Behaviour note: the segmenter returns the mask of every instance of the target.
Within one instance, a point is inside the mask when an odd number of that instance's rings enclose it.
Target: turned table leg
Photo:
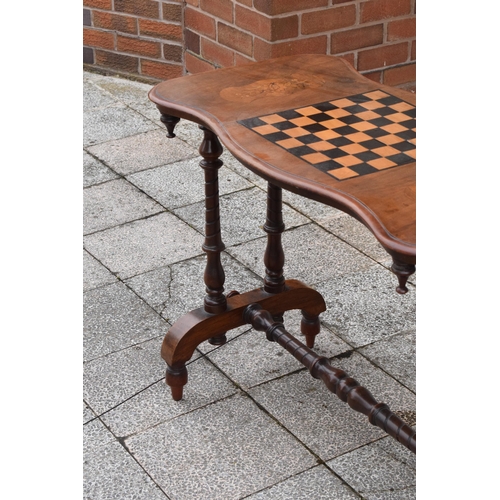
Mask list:
[[[283,273],[283,269],[285,258],[281,236],[285,229],[282,216],[282,189],[268,182],[267,208],[266,222],[264,226],[264,231],[268,234],[266,250],[264,256],[265,271],[264,288],[266,292],[275,294],[284,292],[285,286],[285,281]],[[315,337],[320,331],[320,325],[319,316],[311,315],[302,310],[301,329],[301,333],[306,337],[306,343],[309,348],[314,348]],[[283,313],[273,315],[274,321],[283,322]]]
[[[203,306],[186,314],[175,322],[165,336],[162,347],[162,357],[167,362],[166,382],[171,388],[173,400],[182,400],[183,388],[188,380],[186,364],[199,344],[207,340],[214,345],[223,345],[226,341],[226,332],[245,324],[242,313],[250,303],[260,303],[270,311],[275,319],[281,321],[284,311],[301,308],[303,316],[301,331],[306,335],[307,345],[312,347],[314,337],[319,331],[319,314],[327,309],[322,296],[315,290],[296,280],[285,280],[283,276],[284,254],[281,242],[281,234],[284,230],[282,215],[282,189],[269,183],[266,222],[264,228],[268,236],[267,246],[264,257],[266,272],[263,287],[241,294],[234,292],[224,296],[225,275],[221,262],[221,254],[225,247],[221,237],[219,206],[218,169],[224,164],[219,158],[223,150],[217,136],[208,128],[200,126],[205,136],[199,150],[202,157],[200,164],[204,171],[205,181],[205,240],[202,248],[207,255],[204,279],[206,290]],[[173,125],[169,133],[173,134],[174,120],[163,119],[164,123]]]
[[[222,147],[216,135],[206,127],[200,126],[205,136],[199,149],[200,154],[203,158],[199,164],[204,171],[205,183],[205,239],[202,249],[207,255],[206,267],[204,274],[204,280],[206,287],[206,295],[204,299],[204,312],[215,315],[224,312],[228,306],[224,293],[225,274],[221,262],[221,253],[225,248],[221,236],[219,206],[218,169],[224,164],[219,158],[223,151]],[[182,399],[183,386],[187,383],[188,377],[185,363],[180,361],[171,365],[167,365],[166,382],[171,387],[173,400],[178,400]],[[214,345],[223,345],[226,341],[225,331],[215,336],[210,338],[209,342]],[[178,120],[167,120],[163,114],[161,119],[166,125],[173,124],[169,134],[173,135],[173,128]]]
[[[204,139],[199,150],[203,159],[200,164],[205,174],[205,241],[202,248],[207,255],[207,260],[204,275],[204,279],[207,294],[204,300],[204,308],[207,313],[216,314],[224,312],[227,307],[226,298],[223,294],[224,290],[225,274],[221,262],[221,253],[225,248],[221,236],[219,202],[218,169],[224,164],[219,158],[223,151],[222,147],[216,135],[206,127],[200,126],[204,133]],[[225,333],[213,338],[208,341],[214,345],[223,345],[226,341]]]
[[[281,235],[285,229],[282,217],[282,189],[268,182],[266,222],[265,221],[264,230],[267,234],[267,243],[264,255],[265,274],[264,283],[264,291],[274,294],[283,292],[285,284],[283,269],[285,258],[281,239]],[[281,312],[273,317],[278,321],[283,321],[283,313]]]

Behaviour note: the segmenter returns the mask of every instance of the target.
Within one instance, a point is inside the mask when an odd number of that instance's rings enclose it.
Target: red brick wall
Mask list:
[[[415,0],[134,0],[84,0],[84,25],[86,14],[91,23],[84,27],[84,55],[88,63],[104,69],[109,68],[122,72],[163,79],[179,76],[182,72],[195,73],[294,53],[317,53],[341,55],[366,76],[381,83],[412,86],[415,82],[416,46]]]
[[[183,39],[182,34],[183,0],[83,0],[83,25],[84,63],[99,69],[115,72],[121,74],[139,76],[146,79],[161,80],[177,77],[183,75]]]

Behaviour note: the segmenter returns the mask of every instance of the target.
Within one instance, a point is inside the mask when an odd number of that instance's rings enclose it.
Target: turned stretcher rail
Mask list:
[[[285,330],[283,324],[274,320],[272,315],[258,304],[251,304],[244,310],[244,320],[257,330],[265,332],[268,340],[275,341],[283,347],[308,369],[314,378],[322,380],[328,389],[355,410],[367,416],[370,423],[382,429],[389,435],[394,438],[414,453],[416,453],[416,432],[406,423],[391,411],[386,403],[378,403],[369,391],[348,375],[345,371],[331,366],[328,359],[319,355],[307,347]]]

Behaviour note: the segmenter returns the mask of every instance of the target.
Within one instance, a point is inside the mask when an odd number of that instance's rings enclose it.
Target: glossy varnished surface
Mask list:
[[[374,91],[381,90],[411,105],[415,105],[415,96],[410,93],[378,84],[361,76],[342,59],[319,55],[302,55],[288,57],[185,77],[164,82],[151,89],[150,98],[164,114],[192,120],[213,130],[231,153],[250,169],[276,185],[343,210],[364,223],[374,234],[396,261],[415,264],[415,161],[365,175],[340,180],[246,127],[241,121],[253,118]]]

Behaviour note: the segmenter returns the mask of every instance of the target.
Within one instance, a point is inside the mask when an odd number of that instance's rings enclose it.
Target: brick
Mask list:
[[[200,56],[200,35],[191,31],[192,30],[184,29],[184,40],[186,49]]]
[[[355,57],[354,53],[347,53],[349,54],[344,54],[340,57],[349,63],[354,69],[355,67]]]
[[[369,22],[411,14],[411,0],[371,0],[361,4],[361,23]]]
[[[358,70],[361,71],[380,68],[405,62],[407,62],[409,50],[408,43],[398,43],[400,44],[385,45],[377,48],[360,51],[358,55]]]
[[[141,71],[140,73],[145,76],[149,76],[157,78],[162,80],[166,80],[175,78],[179,77],[183,75],[183,67],[180,65],[176,65],[141,59],[140,61]]]
[[[201,43],[201,54],[203,59],[214,64],[219,67],[229,67],[234,65],[234,52],[206,38],[202,38]]]
[[[336,54],[350,51],[358,49],[383,44],[383,24],[378,24],[369,26],[342,31],[336,31],[331,34],[331,53]]]
[[[302,34],[313,34],[327,31],[331,31],[354,25],[356,21],[356,6],[353,4],[344,6],[321,10],[313,12],[307,12],[302,15],[301,30]]]
[[[94,64],[94,50],[91,48],[87,47],[83,47],[83,63],[86,64]]]
[[[201,73],[215,69],[212,65],[207,62],[202,60],[188,52],[185,52],[185,63],[186,71],[191,74]]]
[[[114,0],[114,10],[117,12],[123,12],[131,14],[138,16],[147,17],[157,19],[159,18],[159,6],[158,2],[151,0]]]
[[[182,55],[183,51],[182,46],[178,45],[170,44],[163,44],[163,58],[170,61],[182,63]]]
[[[99,28],[111,30],[123,33],[133,34],[137,34],[137,19],[133,17],[106,12],[94,11],[94,26]]]
[[[162,17],[164,20],[178,22],[182,22],[182,6],[179,4],[170,4],[162,3]]]
[[[320,35],[322,36],[311,37],[295,40],[277,43],[270,43],[260,39],[261,38],[255,38],[254,43],[254,60],[259,61],[264,60],[269,58],[289,55],[313,53],[318,54],[326,54],[327,48],[327,35]]]
[[[111,10],[112,8],[112,0],[83,0],[83,5],[87,7],[95,8],[107,10]]]
[[[83,26],[90,26],[92,25],[91,16],[91,11],[88,9],[83,9]]]
[[[204,11],[213,15],[214,16],[229,22],[232,23],[233,21],[233,7],[234,3],[233,0],[200,0],[200,8]]]
[[[139,31],[140,35],[143,35],[169,40],[182,42],[182,26],[158,21],[143,19],[139,19]]]
[[[416,78],[416,65],[415,63],[388,69],[384,71],[383,80],[384,83],[391,86],[401,85],[402,84],[415,82]]]
[[[213,39],[217,38],[216,37],[216,27],[215,20],[211,17],[205,14],[188,7],[186,7],[184,17],[185,23],[185,27],[190,29],[195,32],[205,35]]]
[[[219,22],[217,26],[218,36],[218,42],[226,46],[244,54],[245,55],[252,56],[253,52],[253,38],[252,36],[233,27]]]
[[[383,72],[381,71],[377,71],[373,72],[363,73],[363,76],[377,83],[382,83],[382,78]]]
[[[234,59],[234,64],[235,66],[239,66],[247,64],[254,62],[253,60],[246,57],[240,54],[236,53],[235,52]]]
[[[414,38],[416,35],[416,18],[414,17],[398,20],[388,22],[387,27],[387,41],[396,41],[401,39],[410,38]]]
[[[161,46],[159,42],[156,42],[127,37],[118,35],[117,38],[117,50],[121,52],[125,52],[151,57],[156,58],[161,57]]]
[[[253,5],[253,0],[237,0],[238,3],[250,7],[254,6]]]
[[[416,60],[416,40],[414,40],[413,42],[412,40],[411,51],[411,60]]]
[[[298,16],[294,15],[285,17],[273,18],[263,15],[253,10],[247,9],[238,5],[235,11],[235,24],[239,27],[269,41],[275,41],[290,38],[294,38],[298,36]]]
[[[298,2],[295,0],[254,0],[253,5],[255,9],[268,15],[274,15],[297,11],[303,11],[309,9],[320,7],[326,7],[328,4],[328,0],[301,0]]]
[[[96,63],[99,67],[100,66],[107,68],[111,68],[129,73],[137,74],[139,66],[139,59],[136,57],[134,57],[96,49],[95,53]]]
[[[195,7],[199,7],[199,0],[186,0],[186,3]]]
[[[83,44],[87,46],[108,49],[114,49],[114,34],[112,33],[96,30],[89,28],[83,28]]]

